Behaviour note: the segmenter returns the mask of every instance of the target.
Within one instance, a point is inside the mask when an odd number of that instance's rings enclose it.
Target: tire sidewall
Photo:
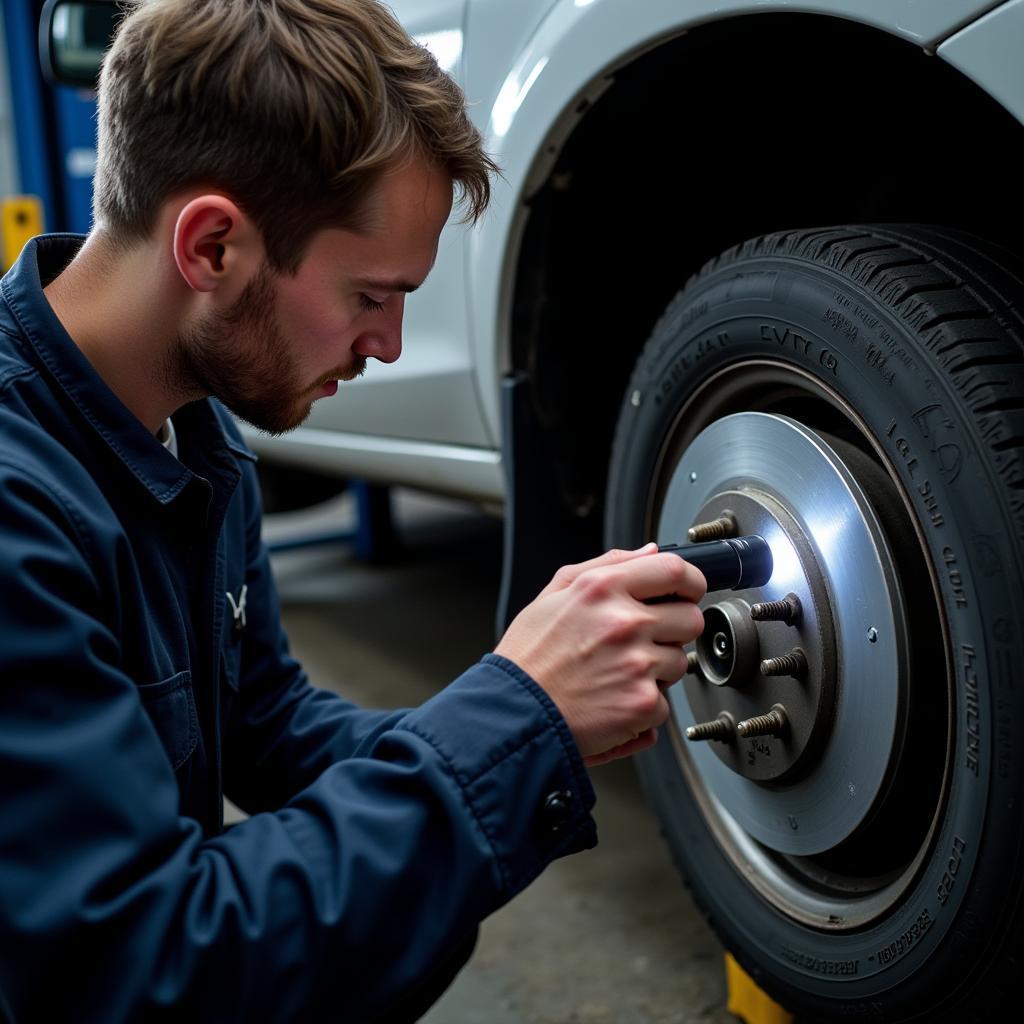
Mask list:
[[[668,736],[640,762],[641,775],[694,894],[739,959],[772,990],[833,1013],[868,1017],[912,1012],[924,986],[952,989],[985,960],[984,950],[1009,923],[1004,909],[1015,902],[1021,827],[1013,807],[1019,795],[1021,710],[1014,695],[1014,667],[1022,655],[1018,617],[1020,525],[997,478],[1001,466],[984,418],[972,413],[962,393],[971,384],[943,370],[896,313],[834,269],[793,258],[763,256],[736,259],[702,277],[671,304],[639,361],[620,416],[608,489],[608,543],[623,545],[643,542],[644,506],[662,449],[684,402],[702,383],[736,363],[764,358],[794,367],[836,392],[856,409],[911,501],[936,573],[949,634],[948,655],[954,668],[954,746],[945,809],[933,850],[902,903],[881,921],[859,932],[824,934],[782,917],[747,885],[718,846],[687,786]],[[935,680],[944,701],[946,683]]]

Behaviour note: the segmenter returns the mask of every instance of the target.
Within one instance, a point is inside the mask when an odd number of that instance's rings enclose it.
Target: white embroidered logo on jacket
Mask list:
[[[244,629],[246,625],[246,604],[247,584],[242,585],[237,603],[230,591],[226,592],[227,599],[231,607],[234,623],[234,630],[239,631]]]

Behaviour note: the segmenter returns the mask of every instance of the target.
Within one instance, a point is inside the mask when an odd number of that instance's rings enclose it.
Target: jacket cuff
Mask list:
[[[443,758],[482,834],[486,837],[498,867],[505,900],[522,890],[553,860],[597,845],[596,825],[589,813],[597,800],[577,746],[560,712],[542,688],[512,661],[490,653],[458,679],[398,722],[396,728],[409,730],[431,744]]]

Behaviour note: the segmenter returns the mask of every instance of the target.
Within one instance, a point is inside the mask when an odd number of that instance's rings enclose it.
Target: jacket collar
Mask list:
[[[174,500],[196,474],[180,463],[110,389],[66,331],[43,293],[44,284],[63,271],[85,240],[85,235],[52,234],[35,237],[25,246],[18,261],[0,283],[0,290],[21,330],[42,366],[99,436],[157,501],[165,505]],[[200,439],[207,451],[219,448],[238,458],[254,460],[256,455],[225,432],[226,414],[209,399],[191,404],[189,420],[201,432]]]

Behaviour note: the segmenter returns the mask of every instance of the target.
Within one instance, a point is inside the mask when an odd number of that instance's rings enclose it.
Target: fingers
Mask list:
[[[691,642],[702,634],[704,627],[703,611],[697,605],[687,601],[678,601],[652,606],[649,611],[652,622],[650,629],[651,638],[657,643],[682,645]]]
[[[703,598],[707,589],[706,579],[696,567],[671,553],[655,553],[628,566],[623,566],[622,571],[628,575],[627,586],[629,593],[639,601],[669,595],[674,595],[694,603]]]
[[[699,601],[706,593],[706,581],[702,573],[689,563],[670,553],[658,553],[656,544],[653,542],[631,551],[613,549],[587,561],[561,567],[543,592],[565,589],[585,575],[597,574],[608,586],[622,585],[629,594],[639,600],[674,595],[693,602]]]
[[[686,673],[687,661],[686,652],[677,643],[655,644],[657,660],[650,673],[655,682],[669,685],[679,680]]]
[[[625,593],[640,601],[672,595],[694,602],[701,600],[706,591],[706,579],[695,567],[671,553],[658,553],[653,549],[647,554],[635,554],[630,558],[591,567],[577,574],[571,583],[591,591],[594,597],[600,599],[616,591]]]
[[[629,561],[656,551],[657,547],[656,543],[651,542],[635,550],[612,549],[594,558],[578,563],[561,567],[543,592],[563,589],[571,584],[582,574],[594,569]]]
[[[626,731],[617,735],[613,733],[609,734],[606,743],[597,747],[596,751],[592,748],[587,753],[600,752],[603,747],[612,746],[627,742],[663,724],[671,714],[671,708],[663,689],[664,684],[652,679],[644,684],[643,688],[635,691],[631,700],[632,710],[628,725],[623,721]]]
[[[589,756],[584,758],[584,763],[587,768],[596,767],[624,757],[628,757],[654,746],[657,741],[658,733],[656,728],[650,728],[626,743],[620,744],[603,753]]]

